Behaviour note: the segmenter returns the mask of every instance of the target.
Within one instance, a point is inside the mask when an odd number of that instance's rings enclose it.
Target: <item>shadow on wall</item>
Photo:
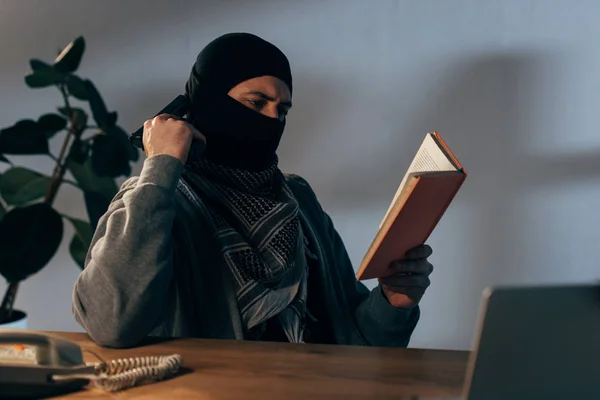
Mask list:
[[[335,127],[337,122],[344,119],[344,100],[346,96],[341,92],[345,86],[338,81],[329,77],[316,74],[312,71],[298,72],[294,75],[293,108],[288,119],[285,132],[278,150],[281,160],[281,167],[285,171],[295,172],[301,169],[305,170],[310,169],[310,165],[316,165],[314,157],[315,149],[319,149],[324,142],[330,140],[326,133]],[[328,145],[331,149],[334,146]]]
[[[424,132],[433,123],[460,156],[470,174],[469,181],[456,200],[469,204],[469,221],[477,226],[466,250],[472,258],[467,264],[477,269],[481,283],[509,281],[512,276],[519,276],[516,270],[520,269],[518,255],[531,250],[526,248],[528,240],[520,234],[526,222],[522,218],[519,201],[524,193],[538,187],[551,185],[560,190],[561,185],[582,180],[598,182],[600,173],[600,149],[585,154],[543,155],[533,153],[529,144],[543,140],[544,132],[540,126],[547,126],[547,120],[560,117],[551,115],[553,111],[545,97],[549,91],[556,97],[555,85],[564,80],[562,64],[570,58],[560,53],[521,52],[489,55],[455,64],[442,79],[449,85],[440,89],[438,99],[431,99],[415,120],[408,124],[409,132]]]
[[[564,79],[561,66],[567,57],[561,54],[528,52],[486,55],[452,65],[442,77],[442,85],[435,98],[429,98],[415,118],[406,125],[409,132],[424,132],[436,128],[459,155],[470,175],[468,182],[456,199],[469,210],[466,230],[455,227],[469,235],[461,240],[465,247],[460,253],[462,264],[450,271],[438,271],[436,281],[453,282],[452,289],[465,295],[458,297],[463,304],[452,304],[462,311],[451,316],[460,320],[446,326],[460,327],[460,322],[469,323],[476,313],[483,287],[493,283],[510,282],[523,276],[523,267],[520,257],[532,251],[523,232],[527,222],[523,217],[522,204],[523,194],[537,187],[551,184],[559,190],[561,186],[575,180],[600,180],[600,150],[584,154],[572,154],[545,156],[533,154],[530,144],[543,139],[544,133],[538,126],[547,124],[541,119],[553,119],[551,108],[544,97],[557,83]],[[447,299],[458,299],[451,293],[443,293]],[[444,291],[446,285],[437,285],[436,291]],[[400,139],[393,146],[401,146]]]
[[[463,192],[475,187],[478,201],[483,193],[492,198],[516,188],[556,185],[566,181],[597,179],[600,168],[600,149],[581,153],[555,154],[548,156],[533,153],[524,147],[529,143],[543,140],[543,128],[539,129],[540,119],[551,120],[554,109],[543,108],[544,95],[560,80],[561,65],[568,56],[533,52],[517,52],[485,55],[448,63],[425,75],[404,80],[410,82],[419,82],[418,91],[430,93],[421,104],[414,104],[407,114],[411,117],[388,122],[394,133],[389,144],[392,153],[390,171],[396,178],[398,171],[404,172],[426,132],[436,129],[457,153],[470,173],[469,184]],[[389,193],[389,183],[379,175],[368,176],[369,191],[354,181],[353,177],[346,175],[335,181],[336,193],[342,193],[357,203],[364,204],[373,203],[372,193]],[[391,104],[406,103],[405,94],[412,90],[398,90],[398,98],[385,100]],[[429,86],[421,84],[429,81]]]

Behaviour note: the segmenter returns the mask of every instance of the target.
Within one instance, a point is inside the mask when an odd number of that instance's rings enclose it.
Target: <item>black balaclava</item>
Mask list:
[[[203,157],[213,162],[232,167],[254,171],[262,170],[273,164],[276,159],[276,152],[285,127],[285,121],[265,116],[243,105],[228,95],[229,90],[242,82],[252,78],[264,76],[274,76],[284,81],[292,92],[292,80],[290,66],[286,56],[274,45],[254,35],[246,33],[231,33],[220,37],[208,44],[199,54],[191,72],[186,88],[186,95],[190,103],[189,120],[207,139]]]

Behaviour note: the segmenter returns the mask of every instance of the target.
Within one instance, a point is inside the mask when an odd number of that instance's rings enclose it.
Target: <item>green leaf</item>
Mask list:
[[[57,114],[48,113],[50,114],[45,114],[40,117],[37,122],[39,129],[44,133],[47,138],[53,137],[57,132],[61,131],[66,128],[67,122],[65,118]]]
[[[91,226],[94,231],[97,227],[98,221],[107,211],[109,206],[112,199],[108,199],[103,195],[97,192],[92,191],[84,193],[84,197],[86,208],[90,221]]]
[[[120,145],[126,149],[129,160],[134,162],[138,161],[139,157],[139,150],[133,146],[131,144],[129,140],[129,136],[122,128],[117,125],[113,125],[105,129],[105,132],[110,136],[115,137],[119,141]]]
[[[0,130],[0,154],[24,155],[41,154],[47,154],[49,150],[47,137],[39,126],[38,123],[32,120],[22,120],[10,127]]]
[[[70,221],[74,228],[77,236],[80,237],[81,241],[88,244],[92,242],[93,232],[91,226],[89,222],[70,217],[65,217]]]
[[[64,80],[65,76],[52,68],[41,68],[43,69],[38,69],[25,76],[25,83],[31,88],[43,88],[61,83]]]
[[[71,111],[75,116],[75,120],[78,128],[84,127],[86,126],[88,117],[86,113],[83,109],[79,108],[71,107]],[[59,107],[58,110],[61,114],[65,116],[70,120],[72,119],[72,115],[69,112],[66,107]]]
[[[118,190],[117,185],[114,180],[107,177],[100,177],[96,174],[94,172],[91,166],[91,162],[89,159],[84,163],[78,163],[71,159],[69,159],[67,163],[67,168],[84,192],[97,192],[110,201],[114,197]]]
[[[8,205],[22,205],[41,198],[45,195],[47,189],[50,182],[50,178],[34,171],[21,167],[13,167],[4,172],[0,179],[0,193]]]
[[[52,66],[49,64],[45,62],[38,59],[30,59],[30,66],[33,71],[39,70],[42,69],[52,69]]]
[[[85,262],[88,252],[89,246],[82,242],[81,238],[76,234],[74,234],[71,240],[69,247],[69,251],[73,259],[82,270],[85,266]]]
[[[79,138],[75,138],[75,139],[69,150],[69,158],[76,162],[80,164],[84,163],[87,159],[90,149],[90,145],[88,141],[83,141]]]
[[[118,114],[117,111],[112,111],[114,112],[110,112],[109,115],[108,122],[109,126],[114,126],[116,123],[118,118]]]
[[[80,36],[70,43],[58,56],[55,60],[53,65],[56,70],[63,73],[70,73],[75,71],[79,67],[85,48],[85,42],[84,37]]]
[[[69,75],[66,80],[67,88],[69,93],[73,96],[80,100],[88,100],[87,89],[84,80],[75,75]]]
[[[72,224],[75,230],[75,233],[70,243],[69,249],[72,257],[77,264],[83,269],[88,250],[91,244],[93,233],[92,227],[88,222],[69,217],[66,217]]]
[[[0,222],[6,213],[6,210],[1,202],[0,203]],[[1,173],[0,176],[0,180],[1,182],[2,175]]]
[[[104,134],[95,137],[92,146],[91,161],[94,172],[99,176],[107,176],[113,178],[123,175],[129,175],[131,171],[128,158],[128,149],[121,144],[115,137]]]
[[[0,223],[0,274],[9,282],[19,282],[40,271],[54,256],[62,240],[63,232],[63,222],[61,216],[49,205],[45,203],[39,203],[30,206],[14,208],[6,214]]]
[[[90,80],[84,80],[85,84],[92,115],[98,126],[104,130],[111,125],[112,119],[100,94],[94,85]]]

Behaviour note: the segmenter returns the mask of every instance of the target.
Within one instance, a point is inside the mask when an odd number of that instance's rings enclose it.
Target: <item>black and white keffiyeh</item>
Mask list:
[[[191,197],[195,207],[202,208],[210,217],[215,239],[220,247],[222,255],[233,277],[240,312],[247,332],[258,329],[266,320],[276,316],[290,342],[302,342],[306,307],[306,293],[307,267],[304,252],[304,236],[301,231],[298,203],[285,182],[284,177],[277,164],[277,160],[268,168],[258,173],[216,164],[202,158],[198,158],[186,166],[183,182],[195,195]]]

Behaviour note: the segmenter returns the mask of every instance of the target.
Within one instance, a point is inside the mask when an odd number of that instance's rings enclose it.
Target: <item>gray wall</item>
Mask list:
[[[422,302],[423,316],[411,346],[420,347],[468,348],[471,343],[480,295],[486,285],[502,283],[578,282],[599,278],[599,270],[600,135],[597,130],[600,101],[599,1],[456,0],[388,1],[164,1],[0,0],[0,127],[53,110],[61,101],[56,90],[31,91],[21,80],[31,57],[53,60],[56,50],[78,35],[84,35],[88,45],[80,73],[94,80],[111,109],[118,109],[123,127],[132,131],[181,91],[197,52],[213,37],[231,31],[251,31],[279,45],[291,60],[295,80],[294,107],[280,152],[283,169],[306,176],[334,219],[353,260],[358,265],[424,133],[438,129],[470,172],[469,180],[431,238],[434,266],[433,283]],[[16,306],[29,311],[31,329],[80,330],[71,317],[70,295],[78,270],[66,252],[72,229],[68,225],[63,246],[51,265],[23,284]],[[76,216],[86,217],[80,193],[65,185],[56,206]],[[43,158],[26,160],[28,166],[50,173],[51,162]]]

